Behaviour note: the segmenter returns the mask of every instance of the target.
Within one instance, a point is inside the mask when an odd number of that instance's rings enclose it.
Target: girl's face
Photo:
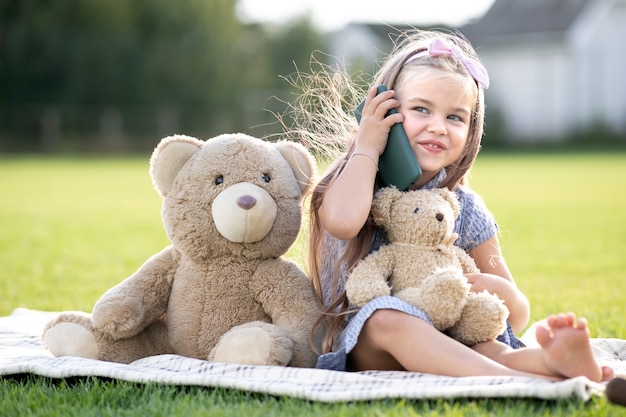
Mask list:
[[[396,89],[396,97],[400,102],[399,112],[404,116],[403,126],[406,132],[416,157],[423,171],[422,176],[416,185],[421,186],[434,177],[440,170],[456,161],[462,155],[469,135],[471,115],[475,102],[474,94],[467,94],[468,89],[465,80],[445,75],[431,77],[423,77],[417,76],[407,77]]]

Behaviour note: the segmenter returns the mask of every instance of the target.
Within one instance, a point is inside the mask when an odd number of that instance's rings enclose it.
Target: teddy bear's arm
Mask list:
[[[286,330],[289,334],[294,343],[292,359],[290,363],[293,366],[314,366],[317,356],[310,345],[309,340],[309,334],[315,323],[320,316],[321,310],[316,300],[310,280],[296,264],[283,258],[279,258],[265,261],[258,266],[250,282],[250,286],[254,299],[261,304],[265,312],[270,318],[272,323]],[[314,345],[319,344],[314,340]]]
[[[350,303],[360,307],[377,297],[390,295],[391,289],[388,283],[388,279],[393,272],[395,263],[395,255],[391,245],[387,245],[382,247],[377,251],[370,254],[358,263],[349,275],[346,281],[345,286],[348,299]]]
[[[94,307],[92,317],[94,328],[110,335],[115,339],[127,338],[136,335],[148,325],[165,313],[180,253],[170,246],[149,259],[131,276],[106,292],[96,303]]]
[[[473,273],[478,273],[481,271],[477,267],[474,259],[469,256],[465,251],[458,247],[452,245],[452,250],[454,250],[459,261],[464,274]]]

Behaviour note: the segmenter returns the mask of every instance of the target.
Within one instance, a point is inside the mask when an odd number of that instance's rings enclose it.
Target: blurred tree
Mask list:
[[[246,69],[249,89],[245,94],[246,100],[246,127],[252,134],[265,135],[276,133],[282,130],[272,112],[282,113],[286,106],[281,100],[293,100],[289,93],[294,92],[290,83],[286,81],[283,77],[291,77],[298,71],[309,72],[311,56],[314,51],[327,49],[328,38],[313,26],[310,15],[303,15],[278,26],[249,26],[243,39],[241,50],[246,63],[242,67]]]
[[[312,52],[324,48],[325,44],[325,38],[313,27],[310,16],[305,15],[282,26],[268,37],[267,54],[271,61],[268,66],[268,69],[273,76],[270,80],[273,81],[273,85],[277,87],[284,87],[284,82],[278,79],[277,75],[286,76],[293,73],[298,69],[305,71],[310,71],[309,66]]]
[[[98,0],[2,0],[0,6],[0,130],[17,132],[21,141],[39,137],[31,122],[51,108],[62,114],[60,124],[73,126],[80,133],[81,126],[104,112],[123,114],[124,130],[140,131],[169,109],[174,113],[172,125],[187,129],[192,134],[210,134],[213,126],[220,124],[226,128],[236,124],[242,97],[242,73],[235,45],[243,29],[234,12],[236,0],[151,0],[109,0],[105,2]]]
[[[271,114],[263,110],[270,105],[269,97],[283,95],[289,85],[278,76],[294,72],[297,65],[307,67],[312,50],[323,48],[323,37],[314,30],[307,16],[283,26],[269,27],[254,25],[245,26],[236,18],[235,10],[236,0],[107,0],[1,0],[0,5],[0,150],[122,149],[136,147],[127,141],[145,141],[144,147],[152,146],[159,137],[178,132],[205,138],[226,131],[248,131],[262,136],[270,131],[253,127],[271,124]]]

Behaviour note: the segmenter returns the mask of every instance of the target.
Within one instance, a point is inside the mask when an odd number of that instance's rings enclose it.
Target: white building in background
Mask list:
[[[626,0],[497,0],[479,21],[462,29],[478,50],[481,58],[491,75],[492,87],[487,92],[487,105],[501,116],[510,139],[525,140],[560,138],[574,130],[587,128],[598,122],[618,132],[626,132]]]

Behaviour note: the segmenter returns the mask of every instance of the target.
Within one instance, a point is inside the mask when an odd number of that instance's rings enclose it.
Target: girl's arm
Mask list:
[[[385,147],[390,128],[395,123],[402,122],[403,116],[399,113],[385,117],[388,110],[399,105],[398,101],[393,98],[394,93],[391,89],[376,96],[376,87],[368,92],[362,114],[359,130],[355,139],[352,155],[347,161],[345,166],[337,178],[333,179],[326,191],[318,213],[323,226],[331,235],[343,240],[348,240],[356,236],[365,223],[370,212],[379,157]]]
[[[505,303],[510,312],[509,319],[514,332],[520,332],[527,325],[530,315],[530,308],[528,299],[519,289],[516,285],[512,275],[507,266],[502,255],[499,243],[497,236],[494,236],[471,250],[469,254],[474,260],[481,273],[479,274],[467,274],[468,280],[472,287],[472,291],[479,292],[486,290],[499,296]]]
[[[347,161],[339,176],[333,180],[325,191],[319,211],[320,222],[325,230],[338,239],[349,240],[356,236],[365,223],[370,211],[373,197],[373,192],[376,173],[376,168],[373,161],[364,156],[354,156]],[[368,155],[378,159],[374,152],[369,151]]]

